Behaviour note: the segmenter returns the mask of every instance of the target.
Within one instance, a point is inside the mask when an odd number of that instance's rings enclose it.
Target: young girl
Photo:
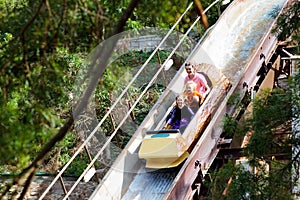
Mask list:
[[[185,94],[185,104],[192,109],[195,114],[197,111],[204,99],[200,93],[196,90],[196,84],[192,81],[190,81],[185,84],[184,96]]]
[[[188,107],[184,105],[184,96],[182,95],[178,95],[176,98],[176,104],[170,112],[166,120],[166,124],[164,128],[165,129],[180,129],[181,133],[183,132],[185,128],[188,124],[192,118],[194,114],[192,110]]]

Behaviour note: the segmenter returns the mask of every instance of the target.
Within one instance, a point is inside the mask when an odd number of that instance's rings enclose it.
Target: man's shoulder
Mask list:
[[[199,72],[197,72],[196,74],[195,72],[195,77],[194,78],[198,80],[202,80],[206,78]]]
[[[189,82],[187,81],[192,80],[187,76],[184,78],[184,82]]]
[[[196,72],[195,75],[196,77],[203,78],[204,75],[202,74],[205,72]]]
[[[211,84],[211,83],[207,75],[203,72],[197,72],[195,76],[196,78],[197,76],[197,80],[201,81],[206,84],[210,86]]]

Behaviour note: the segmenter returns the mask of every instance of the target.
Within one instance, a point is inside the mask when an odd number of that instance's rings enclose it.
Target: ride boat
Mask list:
[[[210,87],[211,89],[210,93],[208,94],[191,120],[182,132],[178,129],[163,129],[168,114],[175,104],[175,96],[183,92],[178,89],[184,87],[183,78],[187,75],[184,69],[178,72],[178,78],[182,77],[182,85],[175,85],[171,81],[170,85],[162,95],[161,100],[154,106],[153,111],[148,114],[152,120],[146,119],[149,123],[145,122],[144,127],[145,133],[140,146],[138,153],[139,158],[146,160],[145,167],[148,168],[170,168],[178,166],[187,158],[204,131],[218,107],[225,97],[227,92],[230,87],[230,82],[215,66],[203,63],[195,65],[196,71],[205,75],[206,82],[211,83]],[[166,110],[163,115],[158,115],[157,111]],[[157,123],[153,123],[153,115],[159,122]],[[147,124],[152,123],[148,126],[154,129],[147,129]],[[173,92],[172,88],[177,88],[177,90]],[[173,102],[169,100],[173,98]]]

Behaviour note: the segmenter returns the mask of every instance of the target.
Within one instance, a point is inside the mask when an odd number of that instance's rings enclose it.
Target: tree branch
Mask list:
[[[13,39],[6,43],[1,46],[0,45],[0,49],[2,49],[6,47],[8,45],[12,43],[18,39],[20,36],[21,38],[23,34],[24,35],[25,32],[35,20],[39,14],[46,0],[41,0],[41,1],[35,14],[22,28],[19,34],[20,35],[15,36]]]
[[[209,25],[207,17],[203,12],[204,12],[202,5],[200,1],[201,0],[194,0],[195,4],[196,5],[198,14],[201,16],[201,21],[205,29],[207,29]]]
[[[53,47],[55,47],[57,42],[59,33],[60,27],[63,21],[66,14],[67,8],[67,0],[64,0],[63,8],[60,20],[58,24],[57,31],[54,36],[53,39]]]

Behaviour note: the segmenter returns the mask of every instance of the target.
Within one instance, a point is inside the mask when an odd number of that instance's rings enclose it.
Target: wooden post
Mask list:
[[[127,92],[126,93],[126,97],[129,110],[132,106],[132,105]],[[130,115],[133,121],[135,121],[135,116],[133,110],[132,112],[131,110]]]
[[[84,148],[86,152],[90,162],[92,162],[93,159],[92,158],[86,146],[84,146]],[[97,173],[95,173],[95,177],[94,181],[95,179],[97,183],[100,183],[98,179]]]
[[[163,80],[165,84],[166,87],[167,85],[167,84],[164,70],[161,71]],[[159,55],[159,51],[156,51],[156,54],[159,65],[161,68],[161,60]]]
[[[112,131],[114,132],[116,128],[114,123],[112,114],[110,112],[109,114],[109,118],[112,125],[112,129],[114,129]],[[117,144],[120,149],[121,149],[120,140],[118,134],[115,135]]]
[[[61,176],[60,175],[59,179],[63,190],[66,196],[67,192],[68,193],[63,180]],[[58,173],[61,171],[57,170]],[[69,199],[68,197],[67,199]]]

